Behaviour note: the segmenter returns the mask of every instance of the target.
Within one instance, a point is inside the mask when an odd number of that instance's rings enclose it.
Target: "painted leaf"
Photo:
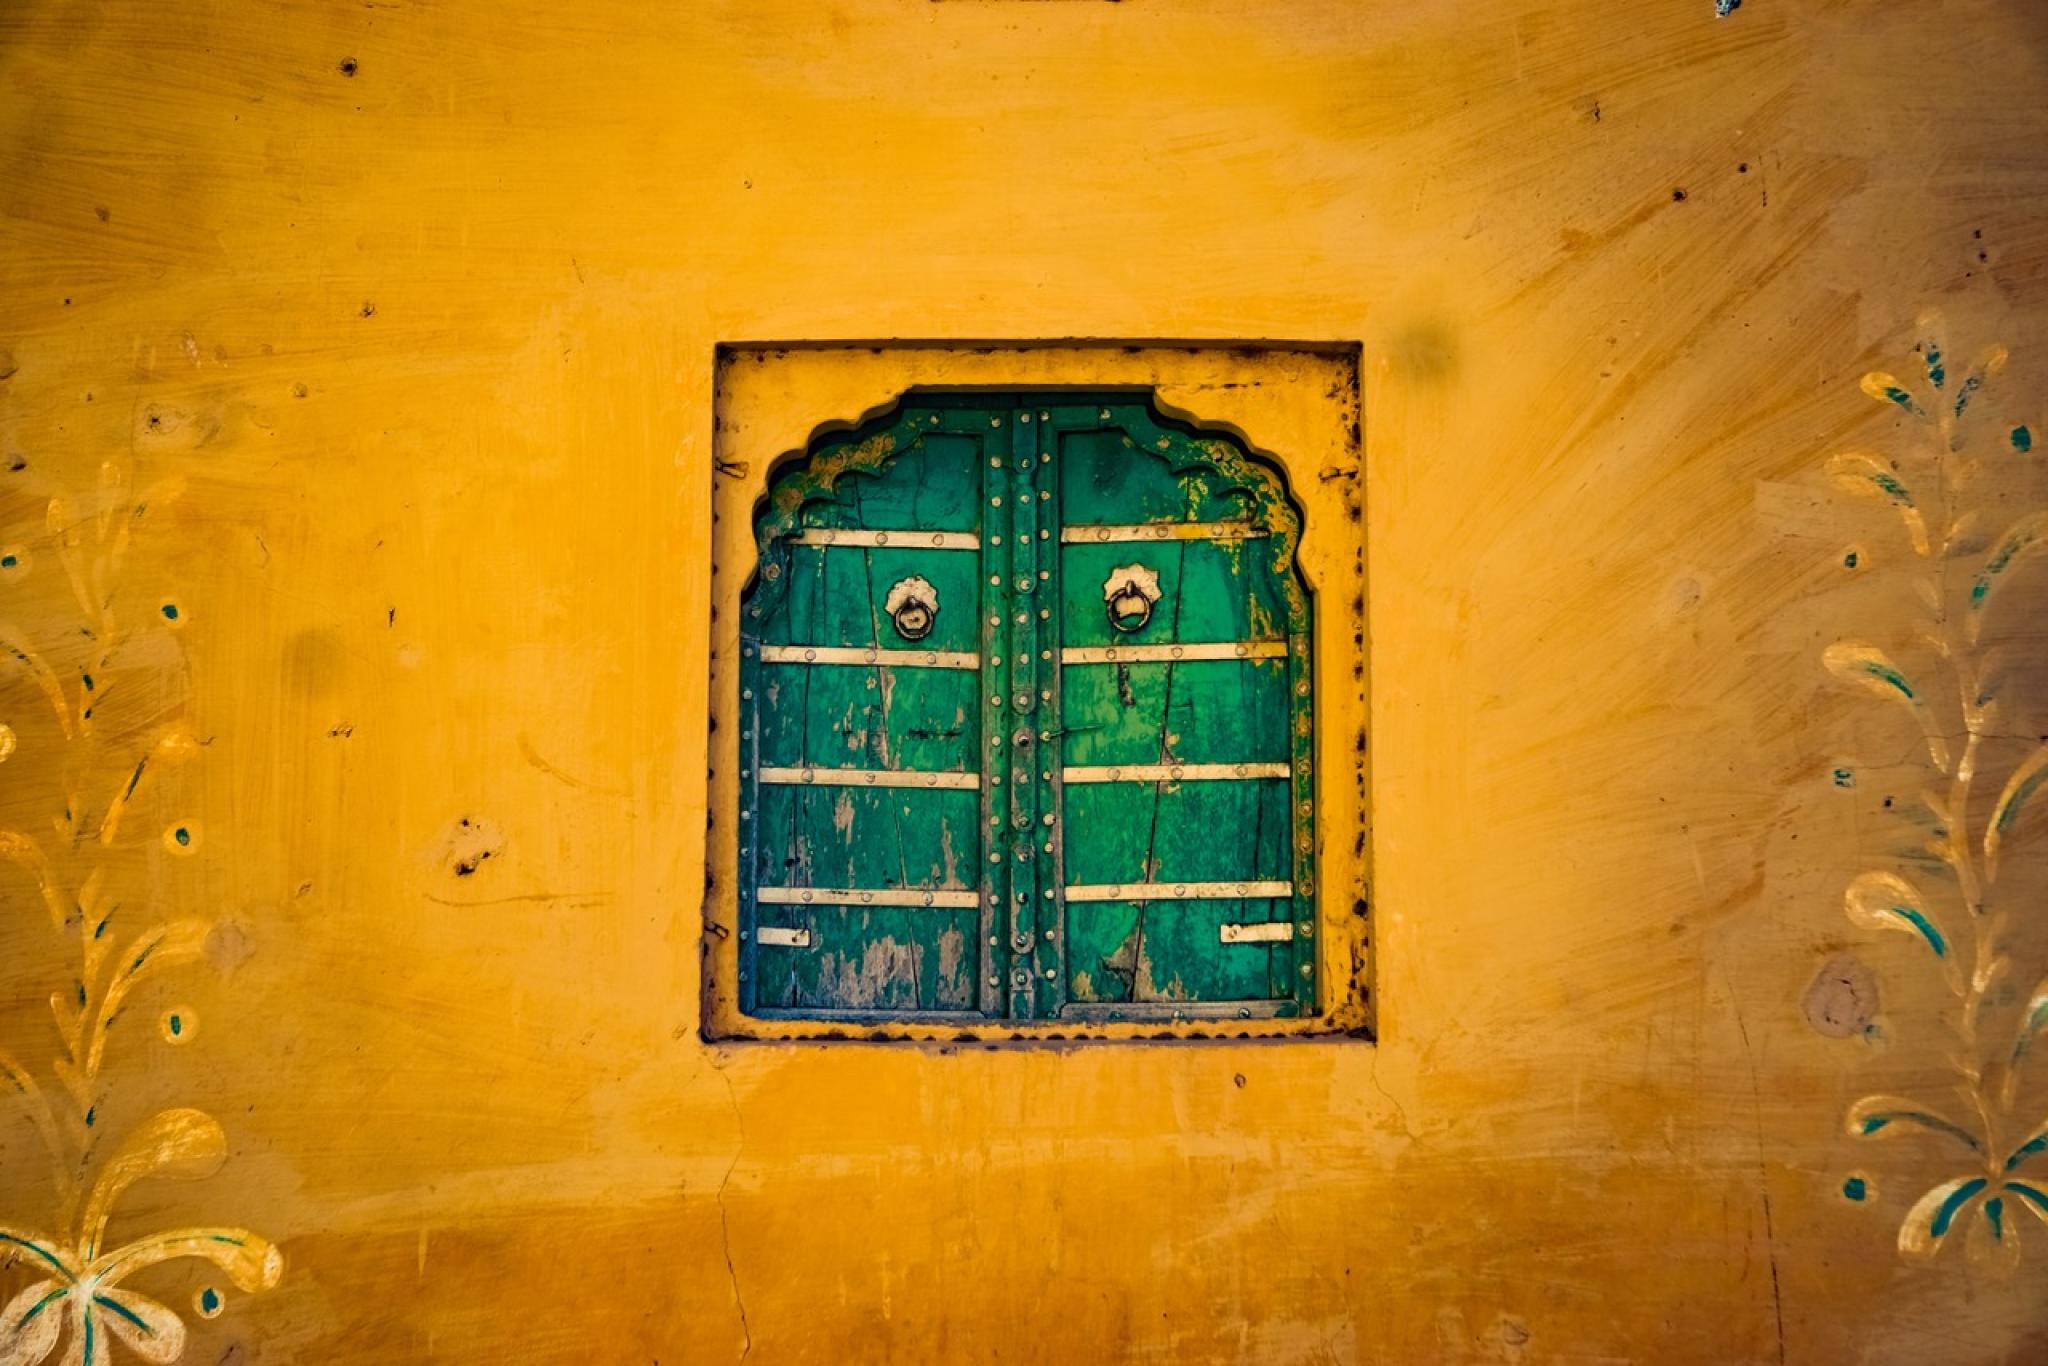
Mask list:
[[[40,1280],[27,1286],[0,1310],[0,1366],[35,1366],[46,1359],[55,1347],[65,1320],[64,1301],[69,1289],[58,1280]]]
[[[1948,1136],[1973,1151],[1982,1151],[1982,1144],[1975,1135],[1936,1110],[1903,1097],[1879,1094],[1861,1098],[1850,1107],[1845,1122],[1846,1132],[1855,1137],[1891,1136],[1913,1128]]]
[[[118,1198],[137,1181],[150,1177],[184,1180],[202,1179],[215,1173],[225,1161],[227,1150],[225,1135],[217,1121],[197,1109],[181,1108],[157,1113],[131,1133],[103,1169],[90,1194],[82,1224],[87,1258],[94,1257]]]
[[[93,1296],[95,1315],[114,1339],[119,1340],[141,1360],[159,1366],[176,1361],[184,1352],[187,1332],[180,1318],[165,1306],[150,1298],[104,1285]]]
[[[2048,513],[2036,513],[2018,521],[2002,535],[1972,583],[1969,604],[1970,609],[1969,630],[1973,640],[1981,630],[1984,610],[2009,571],[2018,561],[2048,544]]]
[[[2008,354],[2005,347],[1993,344],[1983,352],[1976,366],[1959,387],[1953,403],[1953,415],[1959,419],[1964,414],[1972,399],[1988,378],[1997,373],[2003,368]]]
[[[65,737],[70,740],[76,733],[71,708],[65,697],[62,686],[54,672],[42,657],[28,646],[26,639],[12,626],[0,622],[0,649],[28,670],[51,708]]]
[[[54,925],[61,928],[68,912],[55,880],[51,876],[48,861],[39,843],[32,837],[15,830],[0,830],[0,861],[12,863],[22,868],[35,878],[38,890]]]
[[[2048,1121],[2038,1125],[2029,1138],[2014,1148],[2005,1160],[2004,1169],[2009,1172],[2016,1170],[2041,1152],[2048,1151]]]
[[[1847,452],[1832,457],[1827,464],[1828,475],[1842,488],[1860,496],[1879,498],[1891,504],[1900,514],[1916,554],[1923,556],[1929,554],[1929,540],[1925,521],[1911,491],[1894,473],[1875,457],[1862,452]]]
[[[1856,877],[1844,892],[1845,911],[1852,922],[1869,929],[1901,931],[1919,936],[1937,957],[1946,958],[1949,948],[1948,941],[1924,906],[1924,900],[1913,886],[1902,877],[1888,872],[1870,871]]]
[[[176,1230],[142,1239],[109,1253],[96,1264],[96,1271],[105,1283],[118,1283],[135,1272],[168,1261],[190,1258],[207,1260],[223,1270],[238,1287],[251,1294],[277,1286],[284,1272],[284,1256],[276,1246],[256,1234],[240,1229],[212,1228]]]
[[[106,988],[97,1010],[95,1033],[86,1068],[87,1077],[96,1076],[103,1055],[107,1029],[126,997],[137,985],[171,967],[195,961],[201,957],[213,923],[195,918],[185,918],[157,926],[138,934],[123,955]]]
[[[2020,1067],[2044,1025],[2048,1025],[2048,978],[2044,978],[2031,995],[2018,1025],[2004,1088],[2005,1102],[2009,1107],[2016,1092]]]
[[[1986,828],[1983,840],[1987,877],[1995,877],[2001,845],[2026,808],[2029,801],[2048,784],[2048,744],[2042,744],[2015,768],[2002,789]]]
[[[1881,402],[1890,402],[1918,417],[1927,416],[1912,395],[1895,376],[1883,371],[1872,371],[1861,377],[1860,386],[1865,393]]]
[[[1984,1176],[1952,1179],[1934,1187],[1921,1197],[1909,1211],[1900,1228],[1898,1245],[1900,1252],[1917,1257],[1928,1257],[1937,1252],[1957,1219],[1989,1183]]]
[[[1949,766],[1949,751],[1946,741],[1934,731],[1923,701],[1911,682],[1883,651],[1867,643],[1854,641],[1838,641],[1823,650],[1823,664],[1831,673],[1847,682],[1908,708],[1922,727],[1931,756],[1938,767],[1946,772]]]
[[[2030,1183],[2009,1180],[2004,1183],[2003,1192],[2011,1196],[2010,1205],[2027,1210],[2048,1225],[2048,1193]]]
[[[1966,1254],[1973,1265],[1985,1267],[2000,1277],[2009,1276],[2018,1264],[2020,1250],[2018,1229],[2014,1222],[2015,1211],[2011,1209],[2012,1202],[2001,1192],[1987,1197],[1970,1219],[1965,1239]]]

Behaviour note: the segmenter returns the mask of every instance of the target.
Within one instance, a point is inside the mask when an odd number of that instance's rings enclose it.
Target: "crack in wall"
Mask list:
[[[726,1087],[735,1118],[736,1137],[734,1152],[715,1192],[715,1199],[719,1212],[721,1236],[721,1250],[743,1335],[743,1347],[738,1360],[744,1362],[750,1354],[753,1346],[750,1323],[732,1252],[731,1233],[726,1196],[726,1190],[744,1148],[744,1119],[732,1081],[723,1069],[716,1069]]]

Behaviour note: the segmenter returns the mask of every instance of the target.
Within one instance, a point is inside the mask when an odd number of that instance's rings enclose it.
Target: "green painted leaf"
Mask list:
[[[1969,625],[1971,638],[1975,639],[1982,627],[1982,614],[1993,595],[2015,564],[2048,545],[2048,513],[2035,513],[2018,521],[2002,535],[1972,582],[1969,603],[1971,614]]]
[[[1864,1097],[1851,1106],[1845,1118],[1845,1128],[1850,1135],[1857,1137],[1893,1136],[1910,1128],[1949,1137],[1973,1152],[1982,1151],[1982,1143],[1976,1135],[1935,1109],[1903,1097],[1879,1094]]]
[[[1860,875],[1849,885],[1844,894],[1845,909],[1851,921],[1867,928],[1898,931],[1917,935],[1937,957],[1945,958],[1949,952],[1947,939],[1925,907],[1924,901],[1916,889],[1903,878],[1889,872],[1871,871]]]
[[[1861,377],[1860,386],[1865,393],[1881,402],[1891,403],[1918,417],[1925,417],[1926,413],[1919,405],[1913,396],[1896,377],[1884,371],[1872,371]]]
[[[1938,1250],[1956,1220],[1989,1184],[1985,1177],[1967,1177],[1943,1182],[1928,1191],[1909,1211],[1900,1229],[1898,1245],[1901,1252],[1916,1257],[1928,1257]]]
[[[1893,471],[1875,457],[1864,452],[1845,452],[1830,458],[1826,471],[1837,485],[1856,495],[1881,499],[1898,511],[1916,554],[1923,556],[1929,554],[1929,541],[1925,521],[1911,490]]]
[[[1995,876],[2001,848],[2007,836],[2015,826],[2030,802],[2048,783],[2048,743],[2039,746],[2022,761],[2009,776],[1994,807],[1983,838],[1987,876]]]
[[[1906,707],[1920,724],[1931,756],[1938,767],[1947,772],[1949,761],[1949,749],[1946,741],[1935,729],[1921,696],[1910,679],[1881,649],[1864,642],[1839,641],[1823,650],[1823,665],[1833,674],[1846,682]]]

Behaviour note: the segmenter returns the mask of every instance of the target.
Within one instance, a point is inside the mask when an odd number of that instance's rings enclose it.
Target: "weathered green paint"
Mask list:
[[[1300,521],[1277,474],[1234,442],[1162,418],[1140,395],[916,395],[863,428],[820,440],[775,481],[756,521],[761,567],[745,598],[742,643],[742,1005],[749,1013],[827,1018],[1189,1018],[1312,1013],[1315,1001],[1309,606],[1293,562]],[[975,906],[817,906],[758,902],[760,888],[971,891]],[[979,773],[979,790],[761,782],[762,768]],[[1287,777],[1065,783],[1068,766],[1284,764]],[[763,662],[762,646],[971,652],[973,670],[851,662]],[[1112,626],[1104,597],[1112,569],[1138,564],[1159,587],[1149,620],[1128,634]],[[1062,661],[1066,648],[1233,646],[1262,641],[1279,657]],[[940,608],[928,638],[902,639],[883,605],[892,585],[914,575],[936,588]],[[1252,524],[1253,536],[1063,541],[1066,527]],[[1191,883],[1287,883],[1292,896],[1175,896],[1174,888]],[[1064,887],[1152,883],[1152,899],[1065,901]],[[808,528],[892,533],[886,545],[800,543]],[[1271,941],[1223,943],[1222,926],[1276,922],[1290,927]],[[920,546],[910,531],[974,534],[979,551]],[[761,928],[808,932],[807,944],[760,946]]]

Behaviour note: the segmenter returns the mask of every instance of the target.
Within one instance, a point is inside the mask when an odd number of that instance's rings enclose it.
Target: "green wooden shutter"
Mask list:
[[[863,430],[823,440],[776,480],[757,523],[761,568],[745,599],[742,639],[742,1008],[755,1015],[829,1019],[1090,1020],[1296,1015],[1315,1008],[1308,603],[1292,561],[1300,523],[1277,474],[1231,440],[1162,419],[1140,395],[916,396]]]

